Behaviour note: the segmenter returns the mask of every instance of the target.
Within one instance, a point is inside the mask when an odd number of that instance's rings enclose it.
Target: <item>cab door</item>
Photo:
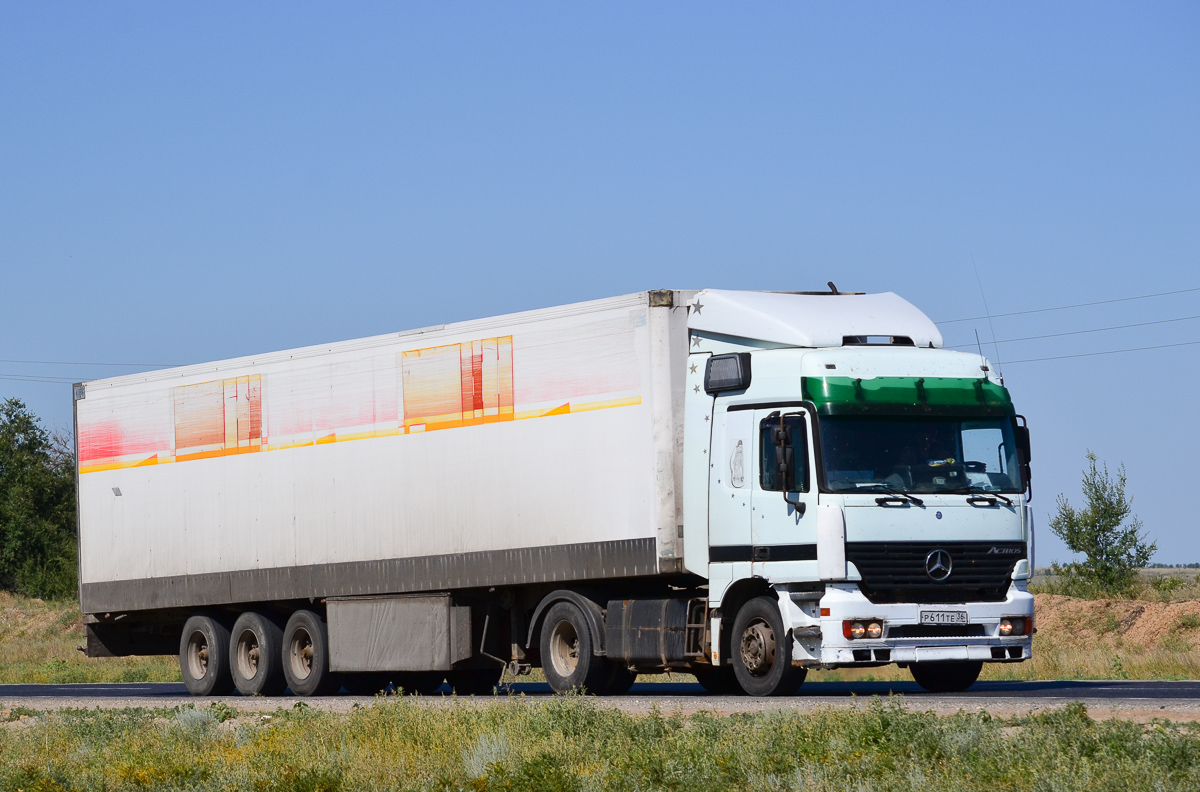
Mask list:
[[[754,440],[753,474],[748,477],[751,491],[753,574],[771,578],[790,577],[796,581],[816,577],[816,546],[817,496],[812,462],[814,458],[811,424],[807,413],[801,410],[773,410],[759,409],[753,411],[751,428]]]
[[[751,553],[751,500],[754,474],[752,415],[750,411],[728,411],[718,398],[713,414],[714,427],[712,435],[709,476],[709,547],[710,563],[749,562]]]

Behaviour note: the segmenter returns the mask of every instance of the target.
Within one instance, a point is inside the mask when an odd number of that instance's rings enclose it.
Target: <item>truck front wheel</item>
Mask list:
[[[323,693],[334,679],[329,670],[329,656],[327,628],[323,619],[313,611],[301,610],[291,614],[283,633],[282,650],[283,671],[289,687],[294,695],[307,697]]]
[[[606,658],[594,655],[591,636],[584,616],[577,606],[563,600],[551,606],[546,613],[542,625],[540,646],[543,671],[548,684],[557,694],[580,690],[595,694],[603,695],[607,686],[610,668]]]
[[[982,670],[982,661],[952,661],[946,662],[912,663],[909,668],[914,679],[921,688],[932,693],[951,693],[965,691],[974,684]]]
[[[758,597],[746,603],[739,611],[734,621],[731,638],[732,664],[738,683],[747,694],[754,696],[773,696],[792,695],[801,687],[806,675],[805,669],[792,666],[792,648],[790,636],[785,631],[778,603],[770,597]]]
[[[190,694],[198,696],[227,695],[233,691],[234,686],[230,671],[229,658],[230,632],[226,626],[210,616],[195,615],[189,618],[185,623],[181,638],[179,656],[183,680]]]

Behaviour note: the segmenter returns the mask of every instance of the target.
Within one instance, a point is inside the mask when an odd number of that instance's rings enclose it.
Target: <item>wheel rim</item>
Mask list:
[[[257,635],[251,630],[247,629],[238,637],[237,652],[237,669],[241,678],[248,680],[255,678],[258,672],[261,650]]]
[[[571,622],[564,620],[555,625],[550,638],[550,658],[553,669],[561,678],[567,678],[573,675],[579,665],[579,638],[574,626]]]
[[[757,618],[749,623],[743,633],[740,644],[740,654],[744,667],[752,676],[761,677],[769,673],[775,662],[777,647],[774,633],[767,621]]]
[[[306,629],[298,628],[293,634],[289,643],[288,655],[290,668],[294,677],[298,680],[303,680],[309,677],[313,669],[313,656],[314,650],[312,638]]]
[[[196,680],[202,679],[207,675],[209,656],[209,643],[207,637],[202,630],[195,630],[189,638],[186,655],[187,662],[186,664],[189,675]]]

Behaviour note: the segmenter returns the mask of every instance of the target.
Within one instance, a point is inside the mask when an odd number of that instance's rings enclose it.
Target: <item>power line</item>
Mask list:
[[[1191,288],[1130,297],[1120,298],[1084,303],[1053,307],[1012,312],[987,316],[982,316],[940,321],[935,324],[945,324],[1030,314],[1107,304],[1200,291],[1200,287]]]
[[[1075,358],[1098,356],[1113,354],[1187,346],[1200,344],[1200,341],[1191,341],[1171,344],[1133,348],[1067,355],[1039,358],[1008,361],[1008,364],[1048,361]]]
[[[1099,328],[1025,337],[996,341],[992,343],[1007,343],[1067,336],[1099,332],[1120,329],[1124,329],[1170,323],[1188,320],[1200,319],[1200,315],[1185,317]],[[944,348],[951,349],[968,348],[970,344],[949,345]]]
[[[71,384],[77,381],[73,378],[59,377],[45,377],[29,375],[18,375],[4,374],[0,376],[0,380],[5,380],[48,383],[57,384]]]
[[[89,362],[72,362],[56,361],[0,359],[0,363],[9,363],[51,365],[82,366],[137,367],[157,367],[168,368],[176,366],[180,364],[150,363],[111,363]]]

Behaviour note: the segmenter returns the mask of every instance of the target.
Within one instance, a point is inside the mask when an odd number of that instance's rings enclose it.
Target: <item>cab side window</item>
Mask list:
[[[761,489],[768,491],[809,492],[809,465],[805,416],[793,414],[783,416],[782,423],[779,415],[775,414],[761,421],[759,430],[760,466],[759,476]],[[780,481],[779,460],[786,462],[788,480]]]

